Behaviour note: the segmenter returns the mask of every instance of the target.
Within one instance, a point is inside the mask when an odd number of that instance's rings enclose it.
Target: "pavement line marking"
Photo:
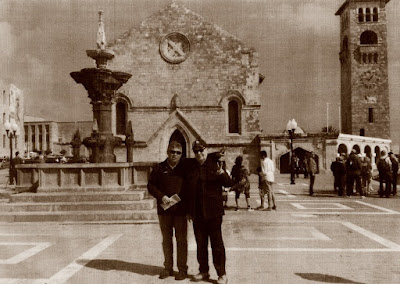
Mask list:
[[[375,205],[361,201],[354,201],[354,202],[367,206],[380,210],[386,212],[394,214],[400,214],[400,212],[389,209]]]
[[[254,234],[254,232],[244,231],[241,232],[241,237],[246,240],[301,240],[299,241],[308,240],[323,240],[328,241],[332,239],[330,238],[318,230],[314,227],[306,226],[272,226],[267,228],[269,229],[267,230],[275,231],[275,232],[281,228],[297,229],[301,229],[301,231],[308,231],[309,234],[310,232],[311,237],[294,237],[280,236],[272,237],[264,236],[262,232],[258,235]]]
[[[298,217],[311,218],[315,218],[318,216],[310,214],[305,214],[299,213],[301,214],[292,214],[293,217]]]
[[[0,278],[0,284],[41,284],[46,283],[47,279],[30,279],[12,278]]]
[[[376,242],[377,242],[386,247],[393,250],[399,250],[400,252],[400,246],[396,243],[390,241],[374,233],[356,225],[350,222],[343,221],[341,224],[355,231]]]
[[[279,191],[279,192],[285,195],[290,198],[296,198],[296,196],[291,194],[288,192],[284,190],[281,189],[277,191]]]
[[[8,246],[34,246],[8,259],[0,259],[0,264],[17,264],[36,254],[49,247],[53,244],[52,243],[46,242],[0,242],[0,247],[1,245]]]
[[[335,207],[322,207],[318,208],[312,207],[313,208],[308,208],[300,204],[316,204],[314,203],[302,202],[300,203],[290,203],[290,204],[298,209],[305,210],[312,210],[316,209],[321,210],[354,210],[354,209],[345,205],[338,203],[331,203],[333,202],[326,203],[323,205],[327,204],[337,206]]]
[[[393,215],[400,214],[400,213],[378,212],[355,212],[357,211],[349,212],[342,212],[344,211],[338,212],[340,211],[332,212],[324,212],[318,211],[320,212],[307,212],[307,214],[327,215]],[[278,211],[280,213],[293,215],[297,213],[295,213],[292,211]]]
[[[52,284],[50,283],[58,284],[66,282],[70,278],[75,274],[83,267],[111,245],[124,234],[119,234],[117,235],[112,235],[104,239],[99,243],[84,253],[76,259],[71,263],[65,267],[48,279],[47,284]]]
[[[385,249],[363,248],[308,248],[240,248],[228,247],[230,248],[225,248],[226,251],[233,252],[289,252],[399,252],[400,250],[400,249],[391,249],[385,248]]]

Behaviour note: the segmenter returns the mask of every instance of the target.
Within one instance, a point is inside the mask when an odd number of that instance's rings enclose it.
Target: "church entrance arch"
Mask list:
[[[310,152],[301,148],[297,148],[293,150],[294,154],[299,160],[299,173],[303,174],[305,170],[304,161],[304,160],[308,158],[310,154]],[[290,173],[290,151],[285,154],[283,154],[280,158],[280,173]]]
[[[176,129],[172,134],[170,139],[169,142],[174,141],[176,141],[182,145],[182,157],[187,157],[187,142],[184,136],[181,132],[180,130]]]

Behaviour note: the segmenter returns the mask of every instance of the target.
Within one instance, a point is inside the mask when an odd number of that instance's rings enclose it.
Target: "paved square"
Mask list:
[[[354,209],[350,207],[340,203],[330,203],[326,202],[322,203],[317,203],[319,204],[308,202],[309,203],[303,202],[299,203],[289,203],[293,206],[298,209],[305,210],[312,210],[316,209],[321,210],[354,210]],[[307,205],[307,207],[305,206],[303,205]]]

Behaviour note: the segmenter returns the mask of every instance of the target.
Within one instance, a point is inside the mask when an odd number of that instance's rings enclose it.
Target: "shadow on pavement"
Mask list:
[[[111,259],[96,259],[88,262],[85,266],[90,268],[107,271],[108,270],[112,270],[125,271],[143,275],[148,275],[152,276],[159,275],[163,267],[144,264],[128,262]],[[82,262],[87,263],[83,259]]]
[[[347,283],[360,284],[364,284],[366,283],[359,282],[355,282],[351,280],[340,277],[335,276],[331,275],[316,273],[294,273],[304,279],[315,281],[330,283]]]

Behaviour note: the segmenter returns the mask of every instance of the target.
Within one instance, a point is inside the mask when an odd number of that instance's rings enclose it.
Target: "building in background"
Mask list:
[[[0,122],[0,157],[10,157],[10,140],[7,136],[4,125],[7,121],[11,123],[15,122],[18,126],[18,130],[16,134],[16,139],[12,139],[13,147],[13,157],[16,151],[24,153],[24,95],[23,90],[18,89],[15,85],[11,84],[1,88],[0,107],[0,115],[1,113]]]

